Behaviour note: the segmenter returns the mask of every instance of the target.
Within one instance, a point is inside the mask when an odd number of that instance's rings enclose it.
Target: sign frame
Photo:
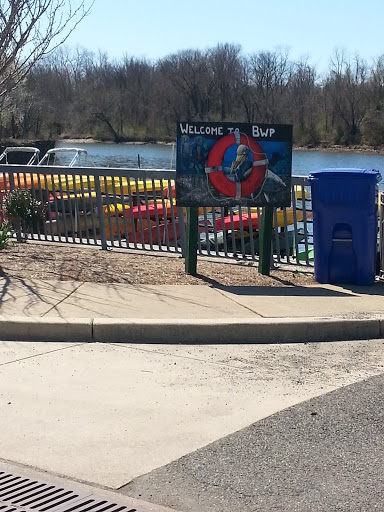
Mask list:
[[[215,207],[228,206],[264,206],[285,207],[291,205],[292,143],[292,125],[283,124],[196,122],[179,121],[177,125],[176,170],[176,196],[177,206],[210,206]]]

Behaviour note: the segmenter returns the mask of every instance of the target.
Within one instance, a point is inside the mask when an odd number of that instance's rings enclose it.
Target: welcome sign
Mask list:
[[[269,205],[279,207],[290,206],[291,200],[292,142],[292,125],[275,125],[244,123],[179,122],[177,126],[176,193],[177,206],[262,206]]]

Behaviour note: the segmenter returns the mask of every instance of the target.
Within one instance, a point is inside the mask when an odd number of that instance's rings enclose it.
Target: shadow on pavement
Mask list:
[[[309,297],[350,297],[357,296],[350,292],[346,292],[319,287],[286,286],[275,286],[271,287],[255,286],[229,286],[215,285],[215,288],[226,291],[228,293],[240,296],[271,296],[282,297],[286,296]]]

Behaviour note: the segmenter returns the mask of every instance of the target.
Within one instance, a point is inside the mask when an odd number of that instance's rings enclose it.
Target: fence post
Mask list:
[[[101,241],[101,246],[102,250],[107,250],[107,242],[106,238],[105,225],[103,211],[103,206],[101,189],[100,184],[100,176],[94,175],[94,181],[96,194],[97,206],[97,213],[99,224],[100,235]]]
[[[22,234],[21,234],[23,226],[22,221],[21,219],[17,218],[16,217],[13,221],[14,228],[17,242],[22,242],[23,240]],[[9,193],[16,190],[13,171],[8,174],[9,184]],[[5,172],[4,175],[5,177]]]
[[[186,251],[186,234],[184,216],[184,211],[182,207],[177,207],[177,215],[179,230],[180,238],[180,242],[182,254],[182,257],[185,257]]]
[[[186,212],[187,216],[186,223],[186,240],[185,263],[185,272],[192,275],[196,275],[197,269],[197,253],[198,231],[198,207],[187,207]]]

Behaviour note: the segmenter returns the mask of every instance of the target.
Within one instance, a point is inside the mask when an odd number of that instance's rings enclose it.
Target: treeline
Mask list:
[[[368,145],[374,147],[384,146],[384,55],[369,65],[358,56],[351,58],[342,52],[335,52],[328,71],[322,76],[306,60],[294,61],[283,51],[264,51],[244,56],[240,46],[229,44],[220,44],[204,51],[196,50],[181,51],[154,62],[129,56],[114,62],[101,52],[97,55],[85,50],[61,48],[34,67],[21,86],[0,98],[0,139],[90,138],[120,142],[130,140],[144,141],[157,140],[174,141],[177,120],[226,121],[294,124],[294,144],[312,147],[334,145]]]

